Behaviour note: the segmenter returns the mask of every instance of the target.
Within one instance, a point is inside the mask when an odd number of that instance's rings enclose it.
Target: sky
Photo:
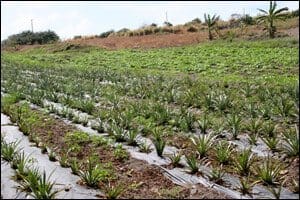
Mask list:
[[[95,35],[113,29],[116,31],[123,28],[136,29],[144,25],[155,23],[161,26],[166,20],[166,12],[169,23],[170,22],[174,25],[183,24],[196,18],[203,20],[204,13],[220,15],[222,20],[228,20],[232,14],[236,13],[241,14],[245,13],[254,16],[259,13],[258,8],[268,10],[269,6],[269,1],[118,1],[39,1],[1,1],[1,41],[5,39],[10,35],[19,33],[26,30],[31,30],[31,19],[33,19],[33,28],[34,32],[51,30],[56,32],[62,40],[72,38],[76,35]],[[277,1],[278,8],[287,7],[291,10],[295,10],[299,8],[299,1]]]

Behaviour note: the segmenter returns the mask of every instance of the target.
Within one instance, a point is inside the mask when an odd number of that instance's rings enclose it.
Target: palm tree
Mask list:
[[[206,14],[204,14],[205,22],[208,27],[209,39],[210,40],[214,39],[213,38],[212,34],[211,32],[216,24],[216,23],[219,19],[220,16],[216,16],[216,14],[211,18],[209,14],[206,17]]]
[[[270,1],[270,5],[269,10],[268,12],[264,10],[260,9],[257,9],[260,11],[264,13],[265,15],[260,16],[257,18],[258,22],[265,22],[267,25],[267,27],[266,27],[269,33],[270,38],[274,38],[275,36],[276,28],[274,25],[274,21],[278,19],[283,20],[286,18],[286,13],[281,13],[284,11],[288,11],[288,8],[286,7],[276,10],[275,10],[277,5],[275,0],[274,2]]]

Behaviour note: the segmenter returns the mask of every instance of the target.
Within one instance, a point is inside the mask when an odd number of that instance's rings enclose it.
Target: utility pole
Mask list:
[[[33,19],[31,19],[31,24],[32,34],[33,32]]]
[[[168,18],[167,13],[166,11],[166,22],[168,22]]]

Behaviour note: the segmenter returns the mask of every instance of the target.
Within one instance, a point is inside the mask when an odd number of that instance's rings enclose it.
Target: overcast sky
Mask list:
[[[136,29],[143,25],[147,24],[156,23],[160,26],[166,19],[166,11],[169,20],[173,25],[182,24],[192,20],[197,17],[203,21],[203,17],[204,13],[217,14],[224,20],[228,20],[231,14],[236,13],[241,14],[245,13],[254,16],[258,14],[257,8],[268,9],[269,5],[269,1],[210,1],[190,1],[131,1],[113,1],[109,2],[101,1],[97,2],[93,1],[76,1],[72,2],[68,1],[14,1],[1,1],[1,40],[6,39],[9,35],[19,33],[25,30],[31,30],[31,19],[33,19],[33,27],[34,31],[45,31],[49,29],[54,31],[63,39],[71,38],[75,35],[95,35],[111,29],[118,30],[122,28]],[[279,8],[283,7],[287,7],[291,10],[295,10],[299,8],[299,1],[278,1],[277,3]]]

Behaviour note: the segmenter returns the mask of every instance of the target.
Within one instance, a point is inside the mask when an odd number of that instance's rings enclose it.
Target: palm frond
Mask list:
[[[274,15],[276,15],[284,11],[288,11],[288,7],[284,7],[284,8],[279,9],[274,12]]]

